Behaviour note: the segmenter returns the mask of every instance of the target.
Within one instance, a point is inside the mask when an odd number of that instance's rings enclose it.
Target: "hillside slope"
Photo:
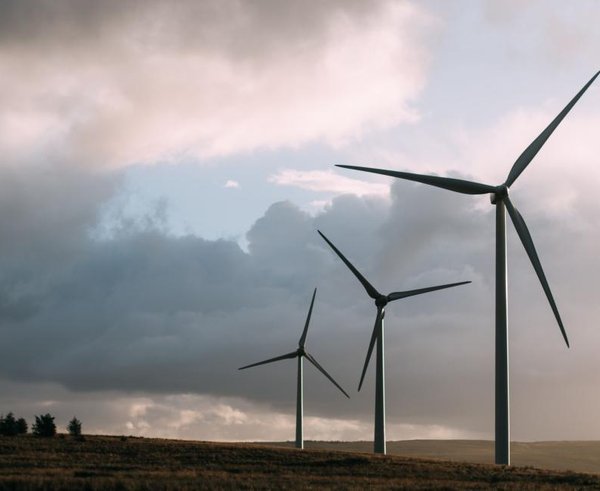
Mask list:
[[[67,438],[39,439],[27,436],[15,438],[0,437],[0,489],[199,489],[359,489],[372,488],[449,489],[600,489],[600,476],[517,467],[505,468],[482,464],[451,463],[444,461],[321,450],[300,450],[251,444],[232,444],[151,439],[89,436],[83,442]]]
[[[547,441],[543,442],[511,442],[511,463],[516,466],[530,466],[553,470],[569,470],[573,471],[600,474],[600,441]],[[428,458],[475,463],[494,463],[494,442],[481,440],[407,440],[388,442],[387,447],[388,454],[422,458]],[[314,442],[310,441],[306,443],[306,448],[371,453],[373,446],[372,442]],[[292,447],[292,443],[281,443],[277,445]]]

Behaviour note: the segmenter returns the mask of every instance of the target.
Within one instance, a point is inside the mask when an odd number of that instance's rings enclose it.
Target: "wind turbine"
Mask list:
[[[298,344],[298,349],[293,352],[255,363],[239,368],[241,370],[282,360],[297,358],[298,367],[297,376],[297,397],[296,420],[296,435],[295,446],[300,449],[304,449],[303,432],[303,358],[305,358],[311,363],[331,381],[345,396],[349,398],[349,396],[344,390],[305,348],[306,338],[312,312],[316,294],[318,288],[315,288],[313,294],[304,328]]]
[[[377,311],[375,322],[369,346],[358,389],[360,391],[375,343],[377,340],[376,365],[375,423],[374,428],[374,453],[386,454],[385,420],[385,388],[384,343],[384,325],[385,307],[389,302],[438,290],[470,283],[470,281],[448,284],[401,292],[395,292],[385,295],[378,292],[322,232],[318,231],[321,236],[352,272],[363,286],[370,297],[375,300]]]
[[[426,184],[460,193],[474,195],[491,193],[491,203],[496,205],[496,312],[495,335],[496,339],[495,382],[495,462],[499,464],[510,465],[509,387],[508,358],[507,290],[506,241],[506,209],[544,290],[568,348],[569,344],[567,335],[540,262],[531,236],[524,220],[509,198],[509,188],[526,168],[564,118],[598,76],[599,70],[556,117],[522,153],[514,163],[504,183],[496,186],[458,179],[443,177],[356,166],[338,165],[340,167],[390,176]]]

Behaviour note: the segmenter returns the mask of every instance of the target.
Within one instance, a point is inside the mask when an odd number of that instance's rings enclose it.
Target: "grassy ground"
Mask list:
[[[564,441],[552,442],[511,442],[511,464],[518,466],[531,466],[545,469],[558,470],[567,470],[600,474],[600,441]],[[483,463],[494,463],[494,445],[493,441],[471,440],[409,440],[405,441],[388,442],[387,449],[389,454],[411,457],[440,459],[460,462]],[[306,447],[308,448],[371,453],[373,446],[372,442],[307,442]],[[282,443],[278,445],[292,447],[291,443]]]
[[[113,489],[117,490],[152,489],[362,489],[370,488],[423,489],[520,489],[540,490],[561,489],[600,489],[600,476],[520,467],[505,468],[493,465],[461,463],[394,456],[383,456],[327,450],[311,450],[299,451],[289,448],[252,444],[225,444],[134,438],[92,436],[80,442],[67,438],[41,439],[28,436],[15,438],[0,437],[0,489]]]

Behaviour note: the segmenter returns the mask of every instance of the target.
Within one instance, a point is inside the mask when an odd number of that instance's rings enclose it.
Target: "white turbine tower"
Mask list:
[[[458,179],[355,166],[337,165],[340,167],[390,176],[426,184],[464,194],[491,194],[491,201],[496,207],[496,312],[495,333],[496,337],[495,386],[495,460],[497,464],[510,465],[510,460],[508,342],[507,305],[506,227],[505,214],[506,209],[531,262],[549,302],[565,342],[569,346],[567,335],[540,262],[532,239],[524,220],[509,198],[509,188],[530,163],[559,124],[598,76],[598,71],[558,115],[522,153],[512,167],[505,182],[496,186]]]
[[[297,358],[298,367],[297,376],[297,397],[296,420],[296,435],[295,446],[300,449],[304,449],[303,430],[303,358],[305,358],[311,363],[331,381],[345,396],[349,398],[349,396],[339,384],[328,373],[305,348],[307,334],[314,303],[317,290],[315,287],[312,298],[304,329],[298,343],[298,349],[293,352],[252,364],[239,368],[241,370],[282,360]]]
[[[375,423],[374,428],[374,453],[386,454],[385,418],[385,375],[384,352],[384,325],[385,307],[389,302],[438,290],[470,283],[470,281],[460,282],[401,292],[395,292],[385,295],[378,292],[322,232],[318,231],[321,236],[352,272],[364,287],[367,293],[376,302],[377,314],[369,346],[358,389],[360,391],[375,343],[377,340],[376,365]]]

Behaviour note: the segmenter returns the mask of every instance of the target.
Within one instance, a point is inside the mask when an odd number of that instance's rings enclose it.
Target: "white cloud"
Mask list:
[[[425,134],[426,128],[419,132],[419,138],[415,138],[415,145],[394,151],[374,149],[371,155],[362,156],[369,166],[420,173],[456,176],[458,170],[461,177],[488,184],[495,185],[504,182],[514,162],[525,149],[557,115],[587,80],[583,79],[578,87],[545,101],[539,106],[516,106],[511,108],[490,124],[473,127],[460,123],[445,129],[445,133]],[[597,157],[600,153],[600,143],[596,129],[600,124],[600,80],[596,80],[551,136],[527,168],[511,188],[517,206],[527,195],[536,197],[532,204],[537,209],[545,208],[554,213],[565,213],[594,196],[600,177],[600,168]],[[489,200],[482,198],[475,206],[489,207]],[[366,174],[347,170],[348,175],[367,178]],[[397,179],[387,178],[383,182],[394,183]],[[406,182],[403,186],[413,185]]]
[[[388,184],[383,183],[369,182],[364,180],[351,178],[340,175],[331,170],[325,171],[305,171],[290,169],[284,169],[269,177],[268,181],[278,185],[293,186],[313,191],[332,193],[336,195],[343,194],[353,194],[358,196],[373,195],[381,197],[389,197],[390,188]],[[317,201],[315,204],[320,205]]]
[[[289,441],[295,438],[295,420],[294,405],[290,403],[290,411],[284,413],[265,404],[249,402],[239,398],[228,398],[191,394],[149,395],[135,396],[110,392],[90,394],[88,398],[84,398],[61,387],[51,384],[14,385],[3,382],[2,387],[11,391],[24,390],[27,401],[11,405],[10,410],[30,421],[35,413],[43,410],[38,397],[42,394],[52,393],[60,395],[60,400],[50,409],[60,431],[64,431],[68,421],[76,414],[83,423],[85,433],[185,439],[231,441]],[[305,439],[352,441],[370,439],[372,435],[372,423],[350,418],[318,417],[305,414],[304,423]],[[466,431],[438,425],[400,424],[390,422],[388,429],[389,439],[440,438],[466,438],[474,435]],[[308,414],[312,410],[305,407]]]
[[[226,188],[240,188],[240,185],[238,181],[232,180],[227,180],[224,186]]]
[[[309,213],[313,214],[322,213],[325,209],[327,206],[331,206],[332,202],[332,200],[311,200],[308,205],[308,209]]]
[[[512,186],[511,191],[517,206],[529,198],[529,207],[538,210],[545,209],[554,214],[570,214],[593,196],[600,180],[600,170],[597,157],[600,153],[600,143],[595,130],[600,124],[600,89],[594,86],[583,98],[552,135],[524,172]],[[520,107],[511,111],[491,126],[478,129],[464,129],[455,134],[458,159],[446,163],[449,169],[461,168],[480,182],[498,184],[505,180],[514,162],[521,153],[553,119],[569,100],[554,100],[545,104],[543,108]]]
[[[281,6],[249,2],[214,1],[182,3],[181,9],[167,9],[162,2],[148,3],[142,16],[136,7],[101,12],[90,20],[84,8],[58,12],[46,7],[48,18],[56,17],[55,24],[26,14],[7,20],[5,36],[23,37],[20,42],[0,44],[0,59],[4,75],[0,84],[0,149],[5,157],[18,160],[43,152],[84,165],[119,166],[192,157],[208,158],[259,149],[298,145],[317,140],[335,144],[360,136],[367,130],[416,120],[418,113],[412,104],[423,87],[428,56],[424,40],[433,23],[423,9],[406,1],[382,0],[364,5],[332,0],[299,8],[288,2]],[[81,36],[81,42],[67,42],[61,37],[72,31]],[[298,10],[307,18],[302,30],[297,29]],[[82,27],[90,23],[92,35]],[[90,10],[102,10],[101,4]]]

